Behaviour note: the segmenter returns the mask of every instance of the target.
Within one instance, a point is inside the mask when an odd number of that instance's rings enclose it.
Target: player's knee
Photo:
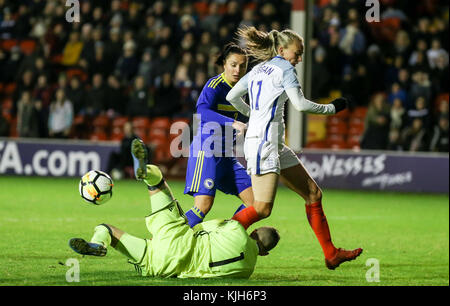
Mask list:
[[[321,201],[322,197],[322,191],[318,185],[314,182],[310,182],[309,185],[309,189],[308,200],[312,203],[316,202]]]
[[[273,205],[267,204],[263,205],[256,205],[254,206],[257,213],[260,219],[268,218],[271,214],[272,209]]]

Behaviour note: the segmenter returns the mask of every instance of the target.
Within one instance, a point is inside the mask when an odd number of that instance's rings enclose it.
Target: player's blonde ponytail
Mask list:
[[[246,45],[245,47],[249,55],[254,57],[258,61],[265,61],[269,60],[278,54],[278,48],[281,46],[286,48],[296,40],[300,41],[303,45],[303,38],[294,31],[287,29],[280,32],[276,30],[273,30],[268,33],[263,31],[259,31],[254,27],[242,27],[237,32],[238,37],[244,40]]]

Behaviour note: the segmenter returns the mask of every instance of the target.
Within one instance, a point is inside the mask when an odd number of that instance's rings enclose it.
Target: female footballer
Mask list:
[[[190,149],[186,174],[186,183],[184,193],[194,196],[194,206],[185,214],[191,227],[201,222],[212,207],[217,189],[225,193],[238,196],[244,204],[239,207],[237,211],[253,204],[253,192],[251,186],[251,179],[246,170],[236,159],[230,155],[235,137],[233,129],[241,131],[246,127],[241,121],[245,119],[225,98],[230,90],[247,71],[247,56],[245,51],[234,43],[225,46],[221,54],[217,59],[216,64],[223,67],[224,72],[208,80],[199,96],[196,107],[196,129]]]
[[[227,100],[244,115],[249,116],[248,128],[244,145],[244,152],[247,163],[247,170],[251,175],[254,197],[253,205],[241,210],[232,218],[239,221],[246,229],[253,223],[270,215],[272,209],[279,180],[303,198],[305,202],[307,218],[324,252],[326,266],[330,269],[334,269],[344,262],[355,259],[362,252],[360,248],[350,251],[334,247],[331,238],[328,223],[322,208],[322,191],[303,165],[297,156],[284,142],[284,123],[283,116],[285,102],[289,99],[295,110],[316,114],[324,114],[331,115],[343,110],[348,106],[345,98],[339,98],[326,105],[318,104],[308,100],[304,96],[297,78],[294,67],[301,62],[304,49],[303,38],[292,30],[272,31],[268,33],[256,30],[253,26],[238,30],[238,36],[245,41],[248,54],[260,61],[256,66],[239,81],[227,95]],[[241,97],[248,92],[250,103],[246,104]]]

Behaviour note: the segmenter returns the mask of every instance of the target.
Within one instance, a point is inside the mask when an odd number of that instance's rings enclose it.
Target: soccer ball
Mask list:
[[[93,204],[97,205],[101,205],[106,203],[112,196],[112,192],[113,182],[110,176],[104,172],[97,170],[92,170],[87,173],[83,175],[79,183],[79,191],[82,198],[86,201]]]

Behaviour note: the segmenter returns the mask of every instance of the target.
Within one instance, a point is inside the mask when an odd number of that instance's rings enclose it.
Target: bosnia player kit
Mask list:
[[[190,149],[190,155],[188,161],[186,175],[186,183],[184,193],[192,195],[207,195],[214,196],[217,189],[227,194],[237,195],[251,186],[251,180],[246,171],[246,170],[232,154],[232,150],[236,140],[235,133],[231,127],[232,123],[236,120],[244,122],[248,119],[241,114],[225,99],[232,86],[225,78],[223,73],[210,79],[205,85],[197,101],[197,111],[195,115],[198,122]]]

